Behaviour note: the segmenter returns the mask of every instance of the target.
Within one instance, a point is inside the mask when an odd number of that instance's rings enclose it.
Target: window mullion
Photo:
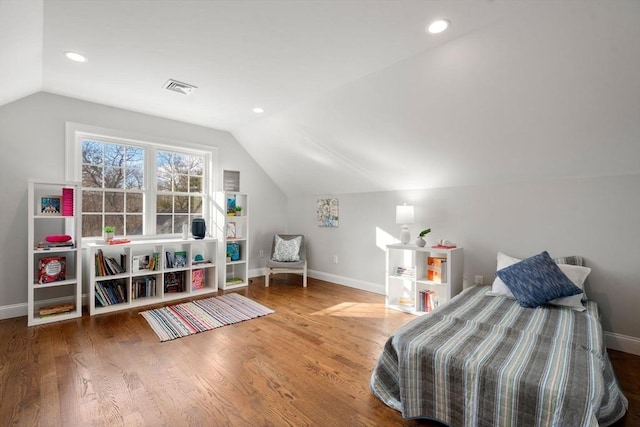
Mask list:
[[[148,147],[145,153],[145,167],[144,190],[144,230],[146,235],[156,235],[156,206],[157,190],[156,179],[157,175],[156,156],[157,151],[155,147]]]

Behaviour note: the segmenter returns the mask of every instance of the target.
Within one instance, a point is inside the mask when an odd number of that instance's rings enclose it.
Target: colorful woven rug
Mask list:
[[[274,313],[275,311],[237,293],[231,293],[224,295],[160,308],[146,311],[140,313],[147,321],[162,342],[179,338],[205,331]]]

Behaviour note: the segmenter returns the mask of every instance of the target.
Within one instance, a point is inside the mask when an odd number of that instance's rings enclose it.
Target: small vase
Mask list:
[[[105,232],[104,234],[104,238],[105,242],[108,242],[114,239],[114,233],[112,232]]]
[[[425,247],[426,243],[426,241],[421,237],[419,237],[416,241],[416,246],[421,247]]]

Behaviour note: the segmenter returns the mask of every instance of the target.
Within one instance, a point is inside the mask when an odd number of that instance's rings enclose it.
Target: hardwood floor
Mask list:
[[[398,412],[383,404],[369,392],[369,379],[384,342],[393,331],[414,318],[410,315],[385,309],[383,296],[312,279],[306,289],[301,287],[301,279],[293,275],[276,275],[269,288],[264,288],[262,278],[254,278],[249,288],[237,291],[275,310],[275,314],[169,342],[161,343],[143,318],[134,310],[27,328],[26,317],[0,321],[0,418],[2,425],[81,426],[139,426],[182,425],[278,426],[293,425],[353,426],[432,425],[426,422],[404,420]],[[616,426],[638,426],[640,418],[639,357],[610,350],[612,362],[630,404],[629,412]]]

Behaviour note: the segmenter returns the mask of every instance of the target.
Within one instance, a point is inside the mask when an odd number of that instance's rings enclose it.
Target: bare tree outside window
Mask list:
[[[117,235],[143,235],[143,218],[144,160],[145,152],[144,148],[87,139],[82,141],[82,175],[83,197],[83,237],[98,237],[102,235],[102,231],[105,226],[115,226]]]
[[[184,223],[190,224],[193,217],[202,215],[204,161],[204,156],[186,154],[164,151],[158,151],[156,155],[157,177],[156,185],[157,189],[156,204],[156,225],[158,233],[179,233]]]

